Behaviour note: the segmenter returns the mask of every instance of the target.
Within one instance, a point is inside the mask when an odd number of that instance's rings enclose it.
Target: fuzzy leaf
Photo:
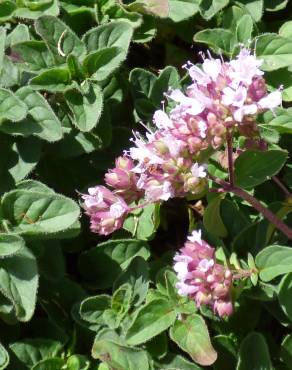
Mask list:
[[[65,62],[65,58],[70,54],[72,54],[80,58],[85,56],[86,52],[86,48],[84,44],[70,28],[64,23],[59,19],[49,15],[45,15],[38,18],[35,23],[35,27],[36,31],[42,38],[46,43],[48,47],[52,53],[56,61],[59,63]]]
[[[201,14],[206,20],[210,20],[213,17],[222,9],[229,4],[229,0],[202,0],[200,3],[200,10]]]
[[[88,52],[94,52],[97,50],[110,47],[121,47],[126,55],[133,35],[133,28],[128,22],[119,20],[121,21],[113,21],[111,22],[92,29],[85,34],[82,39],[85,43],[87,47]]]
[[[3,66],[3,62],[5,53],[6,35],[6,30],[2,28],[0,30],[0,76],[2,71]]]
[[[247,150],[240,155],[236,160],[234,165],[235,167],[235,181],[238,186],[245,188],[251,188],[260,184],[266,181],[271,177],[278,173],[285,163],[287,159],[288,155],[286,151],[278,150],[261,151],[253,150]]]
[[[202,317],[196,314],[194,314],[189,316],[185,319],[181,321],[177,320],[174,325],[170,330],[170,336],[173,341],[183,350],[189,354],[195,362],[201,365],[206,366],[212,365],[216,361],[217,357],[217,353],[212,346],[209,335],[207,327]]]
[[[140,257],[135,257],[125,271],[124,270],[114,283],[113,289],[115,290],[125,283],[129,283],[133,290],[132,299],[134,306],[139,306],[144,300],[147,294],[149,283],[149,277],[148,266],[144,258]]]
[[[55,93],[56,92],[64,92],[72,88],[73,86],[71,82],[71,76],[69,70],[66,68],[52,68],[43,72],[37,76],[32,78],[30,81],[30,86],[35,90],[43,90]]]
[[[4,233],[0,234],[0,258],[8,257],[17,253],[25,246],[25,242],[24,241],[20,236],[16,235],[8,234],[2,234]]]
[[[97,324],[103,324],[104,321],[102,316],[105,310],[110,308],[111,306],[111,301],[110,296],[103,294],[104,295],[95,296],[87,298],[83,301],[81,302],[80,306],[80,310],[79,312],[82,319],[90,323]]]
[[[113,283],[123,270],[127,268],[134,257],[140,256],[147,260],[149,256],[149,248],[147,242],[131,239],[120,240],[113,240],[102,243],[95,247],[81,254],[79,261],[79,268],[82,275],[90,284],[97,288],[101,289],[111,287]]]
[[[50,142],[53,142],[61,139],[63,134],[62,131],[61,123],[50,106],[47,101],[41,94],[27,86],[20,89],[16,92],[16,96],[27,105],[29,116],[25,120],[15,124],[15,125],[4,123],[2,131],[9,133],[16,133],[25,135],[34,135]]]
[[[199,5],[200,1],[198,0],[169,0],[169,13],[168,17],[174,22],[180,22],[189,18],[195,15],[199,10]]]
[[[255,259],[255,263],[259,271],[259,275],[260,279],[266,282],[270,281],[276,277],[280,275],[292,272],[292,248],[283,246],[274,245],[269,247],[268,247],[259,252]]]
[[[8,353],[1,343],[0,344],[0,370],[2,370],[6,368],[8,366],[9,362],[9,355]]]
[[[34,256],[28,248],[24,247],[19,250],[17,254],[0,260],[0,291],[13,305],[16,317],[21,321],[25,322],[30,320],[34,312],[35,308],[38,283],[38,276],[36,260]]]
[[[25,104],[19,99],[10,91],[3,88],[0,88],[0,125],[2,120],[10,120],[14,122],[22,120],[26,115],[27,113],[27,108]]]
[[[103,97],[101,88],[97,85],[90,84],[89,90],[86,94],[82,94],[76,90],[70,90],[65,93],[65,97],[73,116],[72,120],[76,127],[83,132],[87,132],[92,130],[97,124],[101,115],[103,104]]]
[[[83,64],[88,73],[94,80],[99,81],[103,81],[113,73],[120,65],[125,58],[125,54],[122,48],[118,47],[110,47],[108,48],[101,49],[88,55],[84,60]]]
[[[17,54],[19,54],[20,58],[21,65],[24,70],[33,71],[42,71],[46,69],[54,67],[54,60],[52,55],[43,41],[30,40],[28,41],[21,42],[13,45],[12,50]]]
[[[144,343],[167,329],[175,322],[176,316],[176,312],[174,309],[173,304],[166,299],[157,299],[152,301],[148,303],[139,310],[135,318],[126,335],[126,340],[128,344],[132,346]]]
[[[14,342],[10,347],[11,350],[19,360],[23,364],[30,368],[40,361],[48,358],[56,356],[62,347],[61,343],[55,340],[49,339],[38,338],[36,339],[27,339],[20,342]]]
[[[260,370],[258,369],[267,370],[273,370],[274,368],[271,362],[267,344],[263,335],[259,333],[253,332],[248,335],[242,342],[240,347],[238,363],[236,369],[237,370]]]
[[[281,68],[289,66],[292,64],[292,40],[273,33],[272,33],[262,35],[257,38],[256,47],[256,54],[259,59],[263,59],[264,62],[261,68],[266,71],[272,71]]]
[[[96,339],[94,343],[92,350],[92,354],[93,358],[98,359],[108,364],[112,368],[123,370],[149,370],[149,365],[147,355],[145,351],[120,345],[112,341],[108,340],[100,340]]]
[[[224,53],[228,55],[232,54],[235,48],[237,40],[233,31],[220,28],[215,28],[213,29],[205,29],[196,33],[194,36],[194,42],[206,44],[210,47],[217,53]]]
[[[8,193],[2,198],[1,207],[3,217],[7,219],[14,228],[14,232],[24,235],[31,236],[37,236],[56,233],[56,232],[65,230],[71,226],[78,219],[80,211],[78,205],[72,200],[61,195],[45,193],[36,191],[20,190],[15,190]]]

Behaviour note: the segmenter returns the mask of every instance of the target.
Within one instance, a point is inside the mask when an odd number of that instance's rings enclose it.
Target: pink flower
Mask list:
[[[230,292],[233,277],[231,271],[226,267],[216,262],[215,253],[215,249],[213,248],[201,238],[201,231],[193,231],[192,235],[188,237],[188,240],[180,251],[174,258],[174,269],[177,274],[178,281],[176,285],[179,294],[183,296],[188,296],[193,299],[198,307],[202,305],[210,305],[217,314],[222,317],[230,315],[233,311],[232,300],[231,302]]]
[[[84,201],[83,205],[85,212],[90,218],[90,226],[92,231],[103,235],[107,235],[118,229],[122,227],[125,218],[130,209],[123,199],[119,196],[112,192],[104,186],[96,186],[96,187],[88,189],[88,194],[83,194],[82,197]]]

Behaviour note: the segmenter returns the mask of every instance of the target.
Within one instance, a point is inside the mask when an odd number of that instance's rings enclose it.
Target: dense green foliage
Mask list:
[[[292,11],[290,0],[139,0],[135,1],[101,0],[0,0],[0,7],[0,248],[0,369],[23,370],[151,370],[198,370],[207,367],[216,370],[292,370],[292,242],[237,195],[208,193],[200,201],[175,199],[163,205],[150,205],[129,215],[122,229],[108,238],[90,233],[87,218],[80,215],[79,193],[86,192],[90,185],[102,184],[105,171],[113,165],[115,157],[129,147],[133,129],[143,131],[140,121],[151,122],[154,111],[160,108],[166,90],[185,85],[186,78],[181,67],[186,61],[201,62],[199,51],[209,50],[227,59],[237,54],[241,44],[254,48],[257,56],[264,61],[265,78],[271,91],[283,85],[284,107],[258,117],[262,137],[270,144],[267,151],[246,150],[235,162],[236,185],[253,193],[266,206],[292,227],[292,202],[270,178],[276,174],[292,189],[292,165],[288,163],[292,148],[292,111],[289,105],[292,100],[292,20],[287,19]],[[176,276],[172,268],[174,252],[183,245],[187,234],[196,225],[203,229],[205,238],[217,249],[217,258],[223,261],[226,257],[257,272],[234,289],[235,312],[230,318],[220,319],[208,308],[197,309],[193,301],[179,296],[175,287]],[[229,173],[211,156],[208,171],[221,179],[226,179]],[[241,137],[237,137],[237,147],[241,148]]]

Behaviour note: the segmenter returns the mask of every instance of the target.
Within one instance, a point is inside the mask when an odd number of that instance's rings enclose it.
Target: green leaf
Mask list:
[[[229,0],[202,0],[200,3],[200,10],[201,14],[206,20],[210,20],[213,17],[222,9],[229,4]]]
[[[127,268],[134,257],[139,256],[143,257],[144,259],[148,259],[150,254],[148,245],[146,242],[132,239],[125,239],[123,240],[113,240],[102,243],[91,249],[81,254],[79,261],[79,268],[82,275],[90,284],[97,288],[102,289],[110,287],[123,270]]]
[[[126,340],[129,345],[136,345],[147,342],[149,340],[167,329],[175,322],[176,316],[176,312],[174,309],[173,304],[166,299],[156,299],[158,300],[153,300],[140,308],[132,324],[128,330],[126,336]]]
[[[14,134],[16,133],[24,135],[34,135],[49,142],[53,142],[61,139],[63,135],[61,123],[51,107],[43,96],[29,87],[25,86],[16,92],[16,96],[28,106],[28,118],[22,121],[14,124],[5,122],[0,129],[4,132]]]
[[[180,86],[180,77],[178,73],[177,69],[171,66],[167,67],[161,71],[158,77],[155,81],[153,85],[153,87],[151,91],[150,98],[153,102],[153,103],[159,107],[161,106],[161,103],[165,98],[164,94],[171,88],[173,89],[181,87]]]
[[[157,16],[162,18],[166,18],[169,14],[170,0],[138,0],[126,6],[128,7],[126,8],[131,11],[135,11],[143,14],[144,15],[150,15]]]
[[[151,41],[155,36],[157,32],[156,23],[156,22],[155,18],[149,15],[144,15],[143,19],[144,19],[143,23],[139,28],[135,30],[133,37],[133,41],[136,43],[146,43]]]
[[[268,119],[268,125],[275,129],[281,134],[292,134],[292,109],[288,108],[290,109],[282,109],[276,112],[278,113],[276,117],[272,116],[271,119]]]
[[[153,88],[154,84],[157,79],[157,77],[152,73],[148,71],[141,68],[136,68],[131,71],[131,72],[129,76],[129,80],[132,88],[133,96],[135,96],[138,98],[150,98]]]
[[[249,334],[242,342],[240,347],[239,354],[238,364],[237,365],[236,370],[260,370],[258,369],[267,370],[273,370],[274,368],[272,365],[267,344],[263,335],[259,333],[254,332]]]
[[[88,52],[94,52],[100,49],[111,47],[121,47],[126,55],[133,35],[133,27],[129,23],[125,21],[120,20],[118,21],[113,21],[109,23],[100,26],[92,29],[85,34],[82,39],[86,45]]]
[[[23,239],[19,236],[18,235],[6,234],[1,233],[0,236],[0,258],[8,257],[17,253],[25,246],[25,243]]]
[[[292,21],[288,21],[284,23],[283,23],[279,30],[279,35],[286,38],[291,39],[292,39]]]
[[[278,297],[280,305],[282,309],[290,320],[292,323],[292,274],[291,272],[289,273],[283,277],[279,286],[279,290]]]
[[[247,14],[246,14],[238,21],[236,29],[236,37],[238,42],[245,45],[248,45],[250,41],[252,36],[253,26],[253,21],[251,16]]]
[[[264,0],[238,0],[235,2],[242,6],[244,10],[248,12],[252,17],[255,22],[259,22],[261,19],[263,14],[263,10]]]
[[[67,363],[66,365],[68,370],[88,370],[90,366],[90,362],[87,358],[86,356],[80,355],[73,355],[68,358]]]
[[[2,71],[0,75],[0,84],[5,87],[7,88],[12,87],[18,84],[20,79],[20,74],[16,64],[13,63],[8,56],[5,55],[3,61]]]
[[[196,314],[193,314],[182,320],[177,320],[174,325],[170,330],[170,336],[173,341],[184,351],[188,353],[195,362],[201,365],[206,366],[212,365],[216,361],[217,357],[217,353],[212,346],[209,335],[207,327],[202,317]]]
[[[70,54],[74,55],[78,58],[83,58],[86,54],[86,48],[84,44],[70,28],[58,18],[49,15],[45,15],[38,18],[35,23],[35,28],[36,32],[40,35],[45,42],[55,58],[56,62],[60,63],[65,62],[65,58]]]
[[[108,340],[100,340],[96,339],[93,346],[92,351],[92,355],[94,359],[99,359],[107,364],[111,368],[115,368],[121,370],[149,370],[149,364],[147,354],[145,351],[120,345],[112,341]]]
[[[20,190],[14,190],[4,195],[1,204],[2,216],[8,220],[14,228],[14,232],[24,235],[37,237],[37,236],[56,233],[56,232],[65,230],[71,226],[78,219],[80,211],[78,205],[72,200],[61,195],[45,193],[36,191]]]
[[[72,54],[69,54],[67,58],[67,65],[70,73],[73,80],[82,81],[84,81],[85,77],[85,71],[84,69],[78,60],[77,57]]]
[[[25,2],[24,6],[20,6],[23,4],[19,4],[15,12],[15,16],[17,17],[31,19],[33,20],[45,15],[58,16],[59,12],[58,0],[47,0],[39,1],[29,0]]]
[[[3,28],[1,28],[0,31],[0,76],[2,71],[3,66],[3,62],[5,53],[6,35],[6,30]]]
[[[11,350],[21,363],[25,364],[27,367],[31,368],[40,361],[48,358],[57,356],[62,347],[61,343],[55,340],[42,338],[38,338],[36,339],[27,339],[20,342],[16,342],[10,345]]]
[[[6,368],[8,366],[9,362],[9,357],[8,353],[1,343],[0,344],[0,370],[2,370]]]
[[[134,213],[133,214],[129,214],[123,225],[123,228],[128,231],[131,232],[132,236],[138,239],[143,240],[150,240],[153,236],[159,225],[159,204],[151,204],[144,207],[138,214]]]
[[[30,40],[29,29],[27,25],[20,23],[7,35],[6,42],[6,46],[12,47],[15,44]]]
[[[0,21],[3,22],[12,18],[13,15],[16,8],[17,8],[15,3],[13,1],[7,0],[3,0],[0,4]]]
[[[288,369],[288,370],[292,370],[292,335],[290,334],[284,338],[284,339],[281,345],[281,360],[284,361]]]
[[[236,160],[234,165],[235,167],[235,182],[237,186],[244,188],[251,188],[260,184],[266,181],[279,172],[285,163],[287,159],[288,155],[286,151],[278,150],[261,151],[253,150],[247,150],[240,155]]]
[[[144,300],[147,294],[149,283],[149,278],[148,265],[143,257],[137,257],[133,258],[131,262],[127,268],[123,271],[114,283],[113,291],[119,288],[122,284],[128,283],[131,285],[133,292],[132,297],[132,301],[135,306],[139,306]]]
[[[267,85],[270,90],[274,90],[279,88],[279,81],[281,81],[281,85],[283,86],[282,92],[281,90],[282,95],[282,99],[285,101],[292,101],[292,75],[291,71],[288,70],[288,68],[284,68],[269,72],[266,76],[266,81]],[[276,112],[281,111],[281,109],[277,109]],[[274,118],[274,116],[270,118]],[[283,111],[285,111],[284,108]]]
[[[51,68],[51,69],[43,72],[37,76],[32,78],[30,81],[30,85],[33,89],[38,90],[44,90],[55,93],[56,92],[64,92],[72,88],[73,86],[71,82],[71,76],[69,70],[66,68]]]
[[[83,301],[81,303],[79,312],[82,319],[90,323],[97,324],[103,324],[104,322],[103,318],[102,316],[105,310],[110,308],[111,306],[111,301],[110,296],[103,294],[104,295],[100,295],[87,298]]]
[[[10,91],[3,88],[0,88],[0,125],[2,120],[9,120],[14,122],[22,120],[26,115],[27,113],[27,109],[25,104],[19,99]]]
[[[274,245],[269,247],[265,248],[256,256],[255,261],[257,267],[259,271],[259,278],[265,282],[267,282],[271,280],[280,275],[292,272],[292,248],[283,246]]]
[[[272,71],[281,68],[289,66],[292,64],[292,40],[273,33],[269,33],[260,36],[257,38],[256,47],[256,54],[259,59],[263,59],[265,63],[260,68],[266,71]]]
[[[207,231],[215,235],[221,237],[226,237],[228,232],[222,220],[222,218],[220,212],[220,208],[222,200],[222,196],[217,196],[210,202],[205,210],[203,217],[203,222],[205,227]]]
[[[125,58],[125,54],[122,48],[118,47],[110,47],[108,48],[101,49],[88,55],[84,60],[83,64],[88,73],[94,80],[99,81],[103,81],[113,73],[120,65]]]
[[[194,36],[194,42],[206,44],[210,47],[217,53],[223,53],[228,55],[232,54],[235,48],[237,41],[234,32],[225,29],[219,28],[212,29],[207,29],[197,32]]]
[[[43,41],[30,40],[14,44],[12,47],[12,51],[20,55],[21,61],[21,66],[24,70],[33,71],[41,71],[45,70],[54,66],[54,62],[53,57],[46,45]]]
[[[32,370],[62,370],[64,367],[64,360],[60,358],[49,358],[51,359],[46,359],[39,362],[30,369]]]
[[[2,157],[0,161],[0,173],[4,178],[0,185],[0,191],[6,191],[13,187],[14,183],[22,180],[31,172],[38,162],[40,158],[41,152],[41,142],[35,138],[19,139],[14,142],[10,140],[5,141],[2,137],[2,147],[0,150]]]
[[[187,360],[183,357],[179,355],[168,353],[158,364],[158,368],[161,370],[201,370],[201,368],[192,362],[191,362]]]
[[[89,90],[86,94],[82,94],[76,90],[70,90],[65,93],[65,97],[73,116],[72,115],[72,120],[76,127],[83,132],[87,132],[92,130],[96,126],[98,122],[102,112],[103,102],[103,96],[101,88],[97,85],[90,84]]]
[[[174,22],[180,22],[187,19],[192,17],[193,16],[199,11],[199,7],[200,1],[198,0],[169,0],[169,15],[168,17]]]
[[[38,277],[36,260],[33,254],[25,246],[19,250],[17,254],[0,260],[0,291],[13,305],[17,319],[25,322],[30,320],[34,312],[35,308],[38,283]]]

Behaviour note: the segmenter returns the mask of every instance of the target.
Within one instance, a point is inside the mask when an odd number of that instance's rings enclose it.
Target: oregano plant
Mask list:
[[[7,0],[0,2],[0,346],[0,369],[21,370],[201,370],[290,370],[292,361],[292,219],[291,114],[292,88],[292,4],[287,0],[135,0]]]

